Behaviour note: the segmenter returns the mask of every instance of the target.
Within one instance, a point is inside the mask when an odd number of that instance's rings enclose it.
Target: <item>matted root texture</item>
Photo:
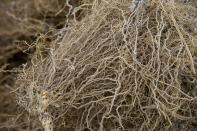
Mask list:
[[[42,127],[37,118],[30,115],[22,108],[19,108],[16,102],[16,97],[13,91],[13,87],[16,76],[18,72],[17,68],[24,64],[28,63],[30,59],[35,47],[39,46],[40,47],[47,45],[49,45],[52,38],[56,32],[63,28],[65,24],[67,19],[66,15],[68,12],[68,7],[65,2],[65,0],[1,0],[0,5],[0,68],[0,131],[21,130],[32,130],[34,131],[41,130]],[[73,3],[70,3],[70,6],[77,6],[77,2]],[[42,41],[41,44],[36,44],[39,42],[32,42],[39,38],[38,41]],[[39,40],[43,38],[45,40]]]
[[[192,4],[185,4],[180,1],[162,0],[142,0],[137,4],[128,0],[93,0],[86,4],[80,7],[86,7],[88,14],[81,21],[76,20],[72,26],[65,27],[62,39],[58,39],[50,48],[47,57],[41,59],[40,53],[36,53],[32,61],[32,66],[24,68],[17,81],[19,87],[16,92],[18,96],[18,103],[31,113],[39,117],[42,124],[46,131],[65,129],[84,130],[86,129],[94,131],[111,130],[168,130],[179,127],[177,121],[187,121],[194,122],[197,116],[196,108],[197,84],[196,69],[197,65],[196,52],[197,33],[196,16],[197,9]]]

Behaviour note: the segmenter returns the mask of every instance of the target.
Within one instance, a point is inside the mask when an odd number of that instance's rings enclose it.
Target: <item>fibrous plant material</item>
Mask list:
[[[131,9],[133,3],[129,0],[94,0],[86,2],[77,8],[88,10],[82,20],[76,20],[71,26],[65,27],[61,33],[61,37],[54,41],[48,50],[48,56],[42,56],[38,49],[32,60],[32,65],[23,68],[23,72],[18,77],[16,85],[18,87],[16,91],[18,98],[18,103],[33,115],[37,116],[46,131],[65,129],[83,130],[86,129],[94,131],[97,130],[156,130],[169,130],[179,125],[178,121],[186,121],[195,122],[197,115],[196,109],[197,107],[197,93],[196,89],[197,85],[196,69],[197,65],[196,49],[197,35],[197,10],[192,4],[185,4],[180,1],[164,0],[152,0],[148,1],[144,0],[143,4]]]
[[[28,63],[35,48],[38,48],[37,42],[32,42],[36,40],[40,42],[40,39],[45,39],[43,43],[47,44],[50,44],[51,39],[53,39],[52,36],[65,25],[66,21],[66,13],[68,8],[64,0],[1,0],[0,5],[0,61],[0,130],[6,131],[9,130],[40,130],[41,126],[37,123],[33,117],[29,116],[23,109],[18,107],[16,100],[15,94],[13,92],[13,87],[16,76],[18,72],[17,68],[23,64]],[[76,1],[73,6],[77,5]],[[41,45],[38,46],[41,47]]]

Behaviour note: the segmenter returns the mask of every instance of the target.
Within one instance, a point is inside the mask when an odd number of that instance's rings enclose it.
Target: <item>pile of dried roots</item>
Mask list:
[[[185,3],[180,0],[138,0],[134,1],[128,0],[85,0],[85,2],[75,9],[71,10],[72,14],[77,14],[79,10],[83,10],[83,19],[73,17],[73,23],[63,28],[59,33],[60,34],[44,52],[37,49],[30,65],[25,65],[16,82],[16,93],[18,97],[18,103],[33,115],[39,119],[44,129],[48,131],[64,129],[101,131],[116,130],[168,130],[178,128],[186,121],[192,123],[196,123],[197,113],[197,79],[196,75],[197,63],[197,9],[194,3]]]

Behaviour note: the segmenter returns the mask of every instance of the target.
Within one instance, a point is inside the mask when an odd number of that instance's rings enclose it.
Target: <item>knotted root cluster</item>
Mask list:
[[[87,1],[76,9],[85,11],[84,18],[79,20],[75,19],[71,25],[64,28],[60,35],[47,50],[47,54],[42,57],[42,53],[37,51],[32,60],[32,64],[24,67],[23,72],[18,76],[17,83],[18,87],[16,91],[18,98],[18,103],[32,114],[38,117],[46,131],[65,129],[101,131],[116,130],[167,130],[181,126],[176,121],[184,121],[195,122],[197,115],[196,109],[197,107],[197,79],[196,75],[197,61],[196,53],[197,33],[197,11],[196,7],[188,3],[182,3],[182,1],[162,0],[158,0],[142,1],[133,7],[131,0],[93,0]]]

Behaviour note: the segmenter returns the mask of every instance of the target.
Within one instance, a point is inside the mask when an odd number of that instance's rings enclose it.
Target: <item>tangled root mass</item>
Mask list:
[[[172,128],[178,120],[194,122],[196,118],[197,97],[196,86],[196,61],[196,45],[197,39],[196,8],[190,4],[185,4],[180,1],[158,0],[142,1],[135,6],[130,0],[95,0],[93,1],[87,1],[75,10],[84,10],[82,19],[74,19],[73,24],[64,28],[60,38],[54,41],[51,47],[47,49],[48,55],[43,58],[40,52],[36,52],[31,65],[24,68],[22,73],[18,76],[17,82],[19,87],[16,92],[18,96],[18,103],[31,113],[37,116],[46,131],[63,128],[67,129],[72,127],[76,130],[112,130],[168,130]]]

